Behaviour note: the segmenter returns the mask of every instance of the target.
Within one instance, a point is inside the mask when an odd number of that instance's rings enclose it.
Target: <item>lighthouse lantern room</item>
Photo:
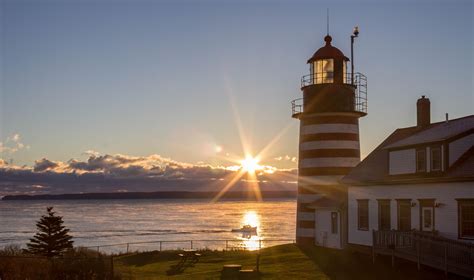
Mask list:
[[[292,117],[300,120],[299,158],[298,167],[298,188],[296,234],[297,244],[309,244],[335,248],[343,248],[347,239],[347,189],[338,181],[360,162],[359,131],[358,120],[367,114],[367,79],[362,73],[348,73],[347,64],[350,60],[337,48],[332,45],[332,38],[328,35],[324,37],[325,45],[316,51],[312,57],[307,60],[311,72],[301,78],[301,88],[304,97],[292,101]],[[359,34],[356,28],[351,38],[351,50],[353,45],[354,39]],[[353,63],[353,56],[351,51],[351,58]]]

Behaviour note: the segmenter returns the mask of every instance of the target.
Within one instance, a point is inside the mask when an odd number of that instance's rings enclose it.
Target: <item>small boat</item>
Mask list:
[[[241,226],[243,227],[239,229],[233,229],[230,231],[235,232],[239,232],[249,234],[255,233],[256,235],[257,230],[257,226],[253,227],[250,225],[243,225],[245,226]]]

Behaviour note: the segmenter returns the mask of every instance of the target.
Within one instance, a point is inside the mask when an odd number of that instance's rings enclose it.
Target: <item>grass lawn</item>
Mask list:
[[[304,250],[293,244],[287,244],[261,249],[260,254],[260,263],[261,279],[359,279],[363,280],[372,279],[443,279],[445,274],[436,270],[425,268],[418,272],[415,264],[397,259],[396,267],[392,269],[389,258],[378,257],[375,266],[371,261],[371,257],[363,254],[314,247]],[[116,273],[124,279],[219,279],[223,264],[241,264],[244,269],[250,269],[255,267],[257,252],[241,251],[228,252],[216,251],[203,251],[200,261],[193,266],[186,267],[183,271],[178,273],[170,269],[179,262],[178,252],[170,251],[164,252],[153,252],[117,257],[114,263]]]

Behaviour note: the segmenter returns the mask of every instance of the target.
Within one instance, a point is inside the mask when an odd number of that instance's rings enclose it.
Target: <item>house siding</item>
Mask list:
[[[456,199],[463,198],[474,198],[474,182],[455,182],[451,183],[418,184],[394,185],[366,186],[349,186],[348,191],[348,201],[349,219],[348,223],[349,231],[348,242],[352,244],[372,246],[372,230],[378,230],[378,204],[377,199],[390,199],[391,219],[391,229],[397,229],[397,203],[396,199],[411,199],[411,202],[415,202],[417,206],[411,207],[411,219],[412,229],[420,230],[420,204],[418,199],[435,199],[435,203],[443,203],[440,207],[434,208],[434,226],[440,235],[454,239],[458,239],[458,204]],[[369,231],[364,231],[358,230],[357,199],[369,199]],[[474,239],[470,241],[474,244]]]

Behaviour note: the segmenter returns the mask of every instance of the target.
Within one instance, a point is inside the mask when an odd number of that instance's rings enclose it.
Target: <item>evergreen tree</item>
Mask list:
[[[69,235],[69,230],[62,225],[63,221],[61,216],[56,216],[53,211],[53,207],[47,207],[47,215],[43,215],[36,224],[37,232],[27,245],[28,251],[29,252],[36,255],[40,255],[48,257],[52,257],[60,255],[65,251],[73,248],[72,236]]]

